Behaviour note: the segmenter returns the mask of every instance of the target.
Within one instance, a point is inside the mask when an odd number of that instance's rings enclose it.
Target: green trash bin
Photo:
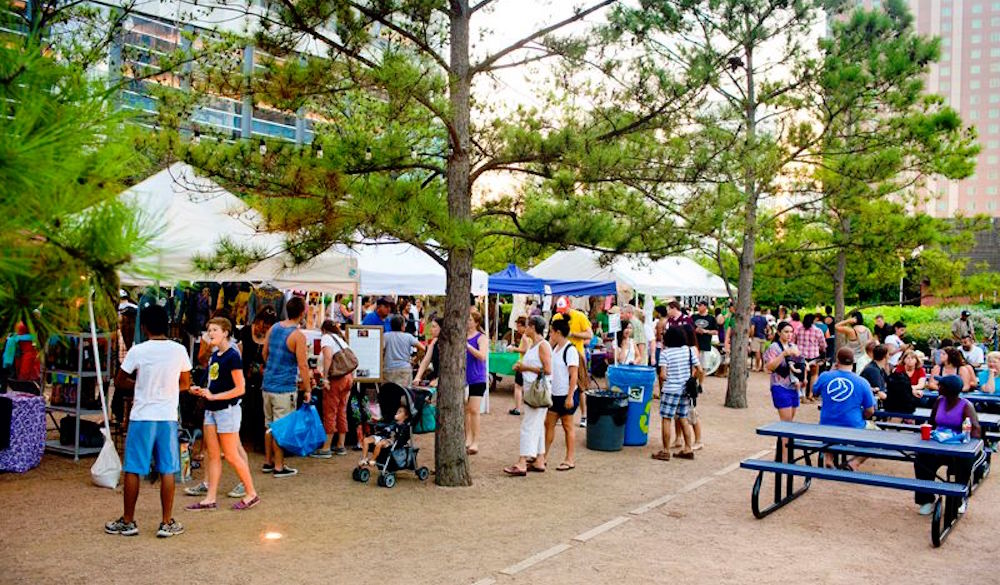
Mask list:
[[[617,451],[622,450],[625,438],[625,429],[629,404],[627,393],[606,390],[590,390],[586,394],[588,421],[586,435],[586,445],[588,449],[602,451]]]

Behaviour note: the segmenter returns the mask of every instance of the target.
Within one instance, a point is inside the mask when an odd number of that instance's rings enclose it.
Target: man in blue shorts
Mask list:
[[[134,517],[141,476],[149,473],[154,459],[160,476],[160,493],[162,517],[157,534],[161,539],[184,533],[183,525],[171,518],[175,486],[175,473],[179,472],[178,413],[179,391],[190,389],[190,372],[192,367],[187,353],[182,345],[167,339],[168,319],[166,310],[158,305],[153,304],[141,310],[140,321],[146,341],[135,345],[129,350],[115,379],[116,388],[126,388],[134,385],[134,395],[125,446],[124,473],[124,515],[118,519],[105,524],[105,533],[132,536],[139,534]]]

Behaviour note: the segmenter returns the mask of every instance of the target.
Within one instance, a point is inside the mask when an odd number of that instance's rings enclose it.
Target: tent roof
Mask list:
[[[549,279],[566,279],[611,280],[631,288],[639,293],[667,296],[729,297],[725,282],[690,259],[683,257],[666,257],[653,262],[646,257],[634,257],[618,256],[607,267],[599,263],[600,254],[589,250],[574,249],[556,253],[529,271],[532,276]]]
[[[354,284],[360,281],[361,294],[445,295],[446,270],[424,252],[409,244],[389,239],[365,242],[351,247],[338,246],[301,265],[293,266],[286,255],[278,253],[284,245],[281,234],[259,232],[256,228],[260,218],[238,198],[207,178],[199,177],[191,165],[176,163],[124,192],[120,197],[162,226],[151,243],[159,252],[136,262],[154,270],[162,278],[172,281],[267,281],[279,288],[337,292],[353,292]],[[233,271],[211,274],[198,271],[191,260],[197,255],[212,256],[224,236],[239,244],[250,244],[276,255],[242,272]],[[472,294],[486,295],[488,276],[483,270],[473,272]],[[125,269],[119,274],[124,284],[151,284],[154,279]]]
[[[357,268],[354,259],[338,254],[324,254],[322,260],[310,263],[309,267],[287,268],[285,259],[280,255],[254,266],[246,272],[230,271],[219,273],[204,273],[194,266],[193,257],[213,255],[223,237],[239,244],[249,244],[263,249],[269,253],[276,253],[282,248],[282,237],[277,234],[260,233],[256,228],[258,216],[237,197],[207,178],[198,176],[189,164],[176,163],[123,192],[120,198],[157,223],[159,229],[151,244],[157,251],[150,256],[137,259],[136,264],[147,266],[161,277],[171,281],[269,281],[279,287],[334,291],[351,290],[357,279]],[[135,271],[122,270],[119,277],[126,284],[148,284],[156,280]]]
[[[534,276],[522,270],[514,264],[509,264],[505,269],[489,276],[489,293],[518,294],[553,294],[558,295],[581,296],[616,294],[616,285],[614,280],[598,281],[545,279]]]
[[[355,258],[359,267],[361,294],[428,295],[445,296],[447,279],[445,269],[430,256],[413,245],[390,239],[380,239],[367,241],[350,247],[342,246],[337,248],[338,252]],[[488,276],[483,270],[473,270],[471,293],[478,296],[487,294]]]

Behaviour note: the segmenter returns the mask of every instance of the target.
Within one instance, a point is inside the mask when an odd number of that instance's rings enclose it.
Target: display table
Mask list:
[[[513,365],[520,359],[521,354],[514,352],[490,352],[489,357],[489,366],[488,370],[490,374],[514,376]]]
[[[45,448],[46,423],[45,418],[45,402],[44,397],[15,392],[0,395],[0,401],[10,401],[11,410],[10,427],[10,443],[7,449],[0,451],[0,471],[25,472],[39,465]]]

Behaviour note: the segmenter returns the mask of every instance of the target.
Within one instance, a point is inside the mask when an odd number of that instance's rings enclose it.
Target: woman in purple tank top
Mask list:
[[[964,420],[968,418],[972,424],[971,433],[972,438],[980,438],[981,429],[973,404],[960,396],[964,383],[962,378],[957,375],[937,377],[937,383],[940,393],[931,410],[930,423],[932,427],[946,428],[956,432],[961,432]],[[947,465],[949,474],[955,476],[955,482],[968,484],[972,471],[972,460],[944,456],[918,455],[914,463],[916,479],[934,480],[939,467]],[[920,507],[919,513],[923,515],[932,514],[934,506],[934,494],[915,493],[915,501]],[[959,513],[965,513],[967,500],[960,505]]]
[[[465,428],[467,453],[471,455],[478,453],[478,447],[480,420],[480,406],[487,387],[487,379],[486,362],[488,354],[488,340],[482,329],[483,317],[476,309],[471,309],[467,325],[467,344],[466,348],[467,360],[466,374],[469,393],[465,408]]]

